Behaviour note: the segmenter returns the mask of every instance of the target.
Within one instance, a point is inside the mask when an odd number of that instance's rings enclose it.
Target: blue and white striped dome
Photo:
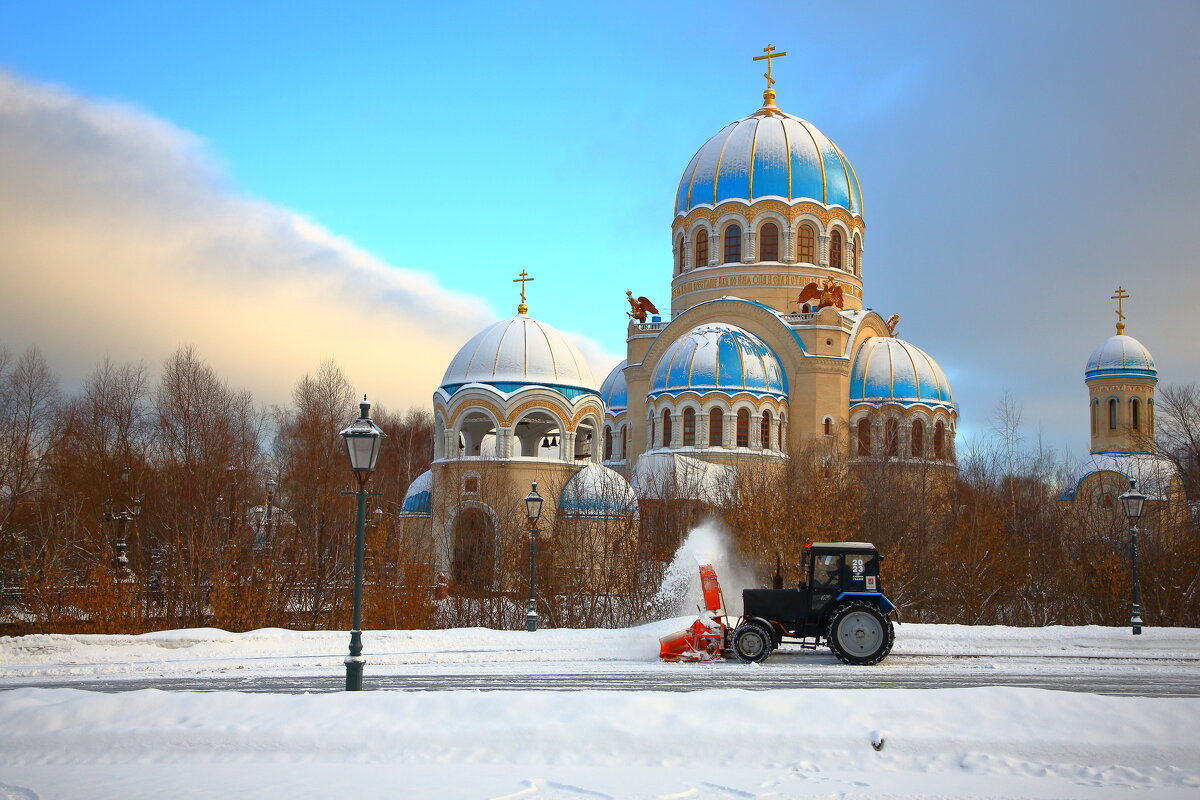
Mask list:
[[[835,144],[808,122],[768,105],[751,115],[726,125],[698,151],[686,168],[679,185],[675,210],[679,216],[699,207],[713,207],[727,200],[741,199],[748,202],[772,196],[785,201],[810,200],[829,206],[839,206],[861,217],[863,206],[861,190],[852,166]]]
[[[628,407],[627,392],[627,385],[624,370],[628,364],[628,360],[622,360],[607,376],[601,386],[600,395],[607,414],[615,416],[627,411]]]
[[[787,380],[776,356],[764,342],[741,328],[723,323],[713,323],[697,327],[671,344],[656,365],[650,384],[649,397],[693,391],[701,394],[717,391],[732,395],[741,392],[787,398]]]
[[[609,518],[616,517],[636,517],[638,513],[638,499],[628,481],[618,473],[610,468],[589,462],[566,482],[560,495],[557,506],[560,515],[571,517]]]
[[[1132,377],[1157,378],[1157,371],[1154,359],[1148,350],[1137,339],[1120,333],[1109,338],[1098,346],[1089,359],[1085,371],[1085,379],[1100,377]]]
[[[432,478],[432,471],[427,470],[415,479],[409,487],[403,500],[401,508],[401,515],[427,516],[431,515],[431,505],[433,483]]]
[[[851,406],[860,403],[882,404],[897,403],[907,406],[919,404],[953,410],[952,392],[944,373],[936,362],[921,349],[900,339],[889,337],[875,337],[866,341],[858,350],[852,368],[849,398]]]

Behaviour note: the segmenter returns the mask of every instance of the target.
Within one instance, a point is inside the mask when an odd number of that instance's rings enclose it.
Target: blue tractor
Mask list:
[[[894,639],[893,618],[897,607],[883,594],[879,571],[882,558],[873,544],[853,542],[813,543],[805,546],[800,564],[801,579],[797,588],[779,588],[782,582],[777,572],[775,589],[743,589],[743,615],[729,640],[729,650],[740,660],[747,663],[761,662],[786,640],[812,650],[826,644],[838,659],[846,664],[871,665],[878,663],[891,651]]]

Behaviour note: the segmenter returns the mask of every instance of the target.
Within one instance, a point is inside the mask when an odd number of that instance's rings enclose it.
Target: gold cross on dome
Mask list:
[[[1123,313],[1123,300],[1131,298],[1120,285],[1115,294],[1109,299],[1114,299],[1118,301],[1118,308],[1115,312],[1119,318],[1116,326],[1118,334],[1123,334],[1125,326],[1124,321],[1126,317]]]
[[[776,53],[774,45],[769,44],[764,50],[765,56],[752,57],[754,61],[763,60],[767,60],[767,72],[763,74],[767,81],[768,91],[775,82],[772,76],[772,68],[771,59],[777,57],[782,57],[788,54],[785,52]]]
[[[521,283],[521,302],[518,308],[518,313],[522,314],[527,313],[525,290],[525,284],[536,279],[528,277],[527,271],[523,269],[518,278],[512,281]]]

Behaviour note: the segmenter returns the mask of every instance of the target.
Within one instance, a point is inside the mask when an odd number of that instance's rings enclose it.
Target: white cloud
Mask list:
[[[86,99],[67,90],[28,83],[0,71],[0,343],[17,349],[36,342],[69,383],[86,374],[101,357],[156,363],[182,343],[189,343],[235,386],[250,388],[261,402],[285,403],[295,382],[326,358],[335,358],[357,388],[390,407],[424,406],[457,348],[495,316],[482,299],[445,290],[430,273],[388,265],[294,212],[236,193],[197,137],[130,106]],[[602,348],[576,339],[591,356]]]

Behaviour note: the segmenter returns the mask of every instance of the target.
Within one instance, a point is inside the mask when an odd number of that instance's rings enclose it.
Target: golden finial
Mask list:
[[[1131,298],[1120,285],[1115,294],[1109,299],[1114,299],[1118,301],[1118,307],[1116,311],[1118,318],[1116,325],[1116,330],[1118,335],[1123,335],[1125,329],[1123,309],[1123,300]]]
[[[754,61],[763,60],[767,60],[767,72],[763,74],[767,81],[767,87],[763,94],[765,106],[774,107],[775,91],[771,88],[775,81],[772,76],[772,69],[771,58],[787,56],[787,52],[774,52],[775,46],[770,44],[764,49],[765,56],[752,57]]]
[[[518,314],[527,314],[528,308],[526,304],[525,289],[525,283],[536,280],[527,276],[527,272],[523,269],[518,278],[512,281],[521,283],[521,302],[518,306]]]

